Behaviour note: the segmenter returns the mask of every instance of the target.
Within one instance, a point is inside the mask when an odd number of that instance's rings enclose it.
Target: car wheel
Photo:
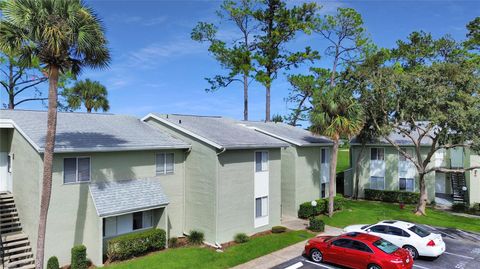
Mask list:
[[[318,263],[322,262],[323,258],[323,257],[322,253],[318,250],[316,249],[312,249],[310,253],[310,259],[315,262]]]
[[[418,256],[418,252],[415,247],[408,245],[402,247],[409,252],[413,259],[417,259],[419,255]]]
[[[382,268],[378,265],[374,264],[369,264],[371,265],[368,265],[367,269],[380,269]]]

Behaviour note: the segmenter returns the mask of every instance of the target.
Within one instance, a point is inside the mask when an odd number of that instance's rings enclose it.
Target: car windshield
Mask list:
[[[382,251],[388,254],[390,254],[398,250],[398,249],[399,248],[390,242],[383,239],[381,239],[377,241],[372,244]]]
[[[423,237],[427,237],[431,233],[422,228],[416,225],[413,226],[408,229],[413,232],[419,236],[423,238]]]

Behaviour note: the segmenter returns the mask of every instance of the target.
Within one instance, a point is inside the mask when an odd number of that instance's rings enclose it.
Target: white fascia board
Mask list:
[[[73,148],[59,149],[55,149],[54,153],[76,153],[99,152],[111,152],[134,151],[139,151],[143,150],[147,151],[154,150],[158,150],[181,149],[191,149],[191,146],[185,146],[182,145],[178,146],[166,146],[162,147],[156,146],[152,147],[148,146],[136,147],[104,147],[82,148]],[[45,148],[40,148],[39,152],[44,153]]]
[[[9,119],[0,119],[0,128],[13,128],[17,130],[32,146],[36,151],[40,153],[41,152],[41,148],[28,136],[26,134],[13,120]]]
[[[182,127],[167,120],[157,116],[151,113],[148,114],[148,115],[142,118],[142,121],[146,121],[147,119],[152,118],[159,121],[164,124],[169,126],[177,130],[206,143],[218,149],[223,149],[223,146],[220,145],[204,137],[194,133]]]

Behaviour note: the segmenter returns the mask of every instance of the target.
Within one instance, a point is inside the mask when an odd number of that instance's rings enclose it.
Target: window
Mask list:
[[[382,161],[384,160],[384,149],[382,148],[371,148],[371,160],[375,160]]]
[[[422,238],[427,236],[430,235],[430,232],[427,231],[422,228],[421,228],[418,226],[415,225],[409,228],[409,230],[413,232],[419,236],[422,237]]]
[[[264,197],[256,198],[255,201],[255,217],[258,218],[268,216],[268,197],[266,196]]]
[[[90,181],[90,157],[77,157],[75,158],[64,158],[64,183],[86,182]]]
[[[327,193],[326,191],[327,185],[326,183],[322,183],[321,186],[321,198],[326,198],[326,193]]]
[[[401,153],[399,151],[399,161],[407,161],[406,157]],[[408,152],[407,148],[401,148],[401,152],[402,151],[408,154]]]
[[[258,151],[260,152],[255,152],[255,171],[257,172],[268,171],[268,152],[266,151]]]
[[[361,242],[354,240],[353,239],[351,247],[352,249],[364,252],[373,253],[373,251],[365,244]]]
[[[404,191],[408,191],[413,192],[414,190],[414,179],[412,178],[400,178],[399,181],[399,190]]]
[[[332,244],[335,246],[345,248],[349,248],[352,242],[352,240],[346,239],[337,239],[339,240],[335,240]]]
[[[12,166],[13,156],[12,154],[8,154],[7,161],[7,169],[8,173],[12,173]]]
[[[369,230],[372,232],[377,233],[381,233],[385,234],[387,233],[387,229],[388,227],[384,225],[378,225],[371,227]]]
[[[384,190],[384,177],[378,177],[372,176],[370,179],[370,187],[371,189],[380,190]]]
[[[157,154],[156,155],[156,175],[174,174],[174,153],[159,153]]]
[[[405,237],[409,237],[407,233],[401,229],[396,227],[390,226],[389,225],[387,234],[397,236]]]
[[[151,210],[148,211],[138,212],[131,214],[127,214],[113,217],[103,218],[103,237],[111,237],[131,232],[136,230],[149,228],[153,226],[153,215]]]
[[[323,164],[327,164],[328,162],[328,151],[327,149],[323,149],[322,147],[321,152],[321,163]]]
[[[381,239],[373,243],[373,245],[382,251],[388,254],[391,254],[398,250],[399,248],[395,245],[383,239]]]

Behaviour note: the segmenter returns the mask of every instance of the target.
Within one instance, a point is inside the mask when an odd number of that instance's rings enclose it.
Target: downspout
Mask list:
[[[216,175],[216,195],[215,200],[216,198],[215,211],[215,246],[217,249],[221,249],[222,247],[218,242],[218,222],[219,216],[218,217],[219,192],[219,168],[220,162],[218,157],[226,151],[226,149],[224,146],[221,151],[217,153]]]

